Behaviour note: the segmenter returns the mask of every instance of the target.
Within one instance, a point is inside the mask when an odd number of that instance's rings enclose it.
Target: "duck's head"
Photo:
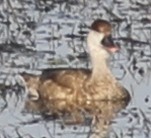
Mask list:
[[[89,33],[87,41],[88,41],[88,45],[93,47],[95,50],[95,46],[101,46],[101,48],[102,48],[108,52],[113,53],[119,50],[119,46],[118,46],[114,43],[111,35],[112,31],[112,27],[110,23],[108,21],[100,19],[96,19],[98,20],[95,20],[92,24],[90,28],[91,29]]]

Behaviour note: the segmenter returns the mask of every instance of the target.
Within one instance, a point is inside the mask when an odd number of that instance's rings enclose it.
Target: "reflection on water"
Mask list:
[[[59,116],[55,119],[62,119],[61,123],[62,125],[62,127],[68,127],[65,129],[67,129],[74,126],[75,128],[76,126],[79,127],[81,126],[86,127],[84,128],[89,130],[86,132],[88,137],[93,138],[102,138],[107,137],[109,136],[108,131],[109,133],[109,128],[111,124],[111,120],[115,118],[116,117],[118,112],[122,109],[125,108],[128,103],[128,101],[107,102],[102,102],[96,101],[93,106],[92,110],[90,111],[86,111],[82,110],[82,111],[77,110],[73,110],[72,114],[65,115]],[[41,104],[33,102],[30,100],[28,101],[26,101],[26,110],[27,110],[34,113],[42,112],[43,110]],[[47,118],[48,117],[53,119],[57,116],[52,115],[54,116],[47,115],[42,114],[42,115],[46,120]],[[80,133],[75,131],[76,134]],[[68,137],[67,133],[66,136],[67,137]],[[72,133],[74,132],[69,132]],[[40,121],[39,119],[38,121]],[[57,130],[56,131],[57,133]],[[56,135],[57,137],[57,134]]]
[[[151,109],[150,104],[151,96],[150,92],[151,86],[150,82],[151,56],[151,4],[149,0],[132,0],[128,1],[116,0],[109,0],[105,1],[99,0],[95,0],[91,1],[87,0],[72,0],[68,1],[60,0],[21,0],[23,1],[15,0],[14,1],[8,0],[0,0],[0,47],[0,97],[0,137],[53,137],[95,137],[95,133],[91,133],[89,132],[97,130],[98,136],[102,135],[103,130],[108,137],[137,138],[146,138],[151,137],[150,131],[151,129]],[[24,71],[33,73],[34,74],[39,74],[41,68],[68,67],[89,67],[89,65],[85,40],[91,22],[97,18],[102,18],[111,21],[114,28],[113,33],[114,38],[121,47],[121,51],[113,56],[111,66],[112,69],[117,78],[130,92],[132,99],[126,109],[120,110],[125,107],[125,104],[107,103],[99,106],[106,117],[107,121],[103,121],[102,116],[89,117],[91,123],[80,125],[65,125],[65,128],[60,126],[61,119],[54,120],[43,118],[36,114],[26,113],[22,112],[24,105],[26,95],[23,88],[18,85],[17,74]],[[107,128],[109,133],[106,133]],[[116,115],[119,110],[120,112]]]

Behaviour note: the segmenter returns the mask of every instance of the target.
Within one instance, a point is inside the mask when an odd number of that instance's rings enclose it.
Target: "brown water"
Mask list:
[[[150,138],[151,136],[151,82],[151,2],[148,0],[129,0],[125,1],[121,0],[92,0],[71,0],[67,1],[63,0],[21,0],[0,0],[0,71],[0,128],[0,137],[5,138],[11,137],[16,138],[22,137],[29,138],[66,138],[70,137],[75,138],[99,137],[120,138]],[[102,110],[102,114],[96,118],[88,118],[86,123],[81,124],[63,125],[61,119],[45,119],[38,115],[30,113],[23,113],[24,103],[26,95],[23,89],[19,86],[16,78],[17,74],[24,71],[36,74],[40,73],[40,69],[46,68],[65,67],[90,67],[86,53],[87,52],[85,39],[88,31],[88,28],[92,21],[97,18],[102,18],[111,22],[114,28],[113,33],[114,38],[121,47],[121,51],[112,57],[111,66],[113,72],[117,78],[129,91],[132,97],[132,99],[128,105],[120,103],[100,103],[100,107]]]

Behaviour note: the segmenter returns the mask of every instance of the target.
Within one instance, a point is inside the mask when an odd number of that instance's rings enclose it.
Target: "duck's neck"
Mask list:
[[[88,37],[88,42],[89,52],[91,60],[92,66],[92,78],[98,80],[102,80],[105,76],[109,76],[113,77],[109,67],[108,64],[109,57],[109,53],[101,46],[100,42],[98,42],[94,40],[96,38],[90,39],[92,38]]]
[[[106,76],[108,75],[109,77],[109,75],[112,76],[112,74],[108,65],[108,57],[105,57],[109,55],[102,55],[106,53],[101,53],[105,51],[101,51],[100,49],[97,50],[96,48],[94,51],[94,48],[91,52],[90,50],[90,54],[92,65],[92,78],[102,79]]]

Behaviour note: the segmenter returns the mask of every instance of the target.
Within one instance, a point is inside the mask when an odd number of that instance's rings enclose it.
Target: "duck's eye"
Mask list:
[[[104,33],[106,37],[111,37],[111,31],[110,30],[106,30]]]

